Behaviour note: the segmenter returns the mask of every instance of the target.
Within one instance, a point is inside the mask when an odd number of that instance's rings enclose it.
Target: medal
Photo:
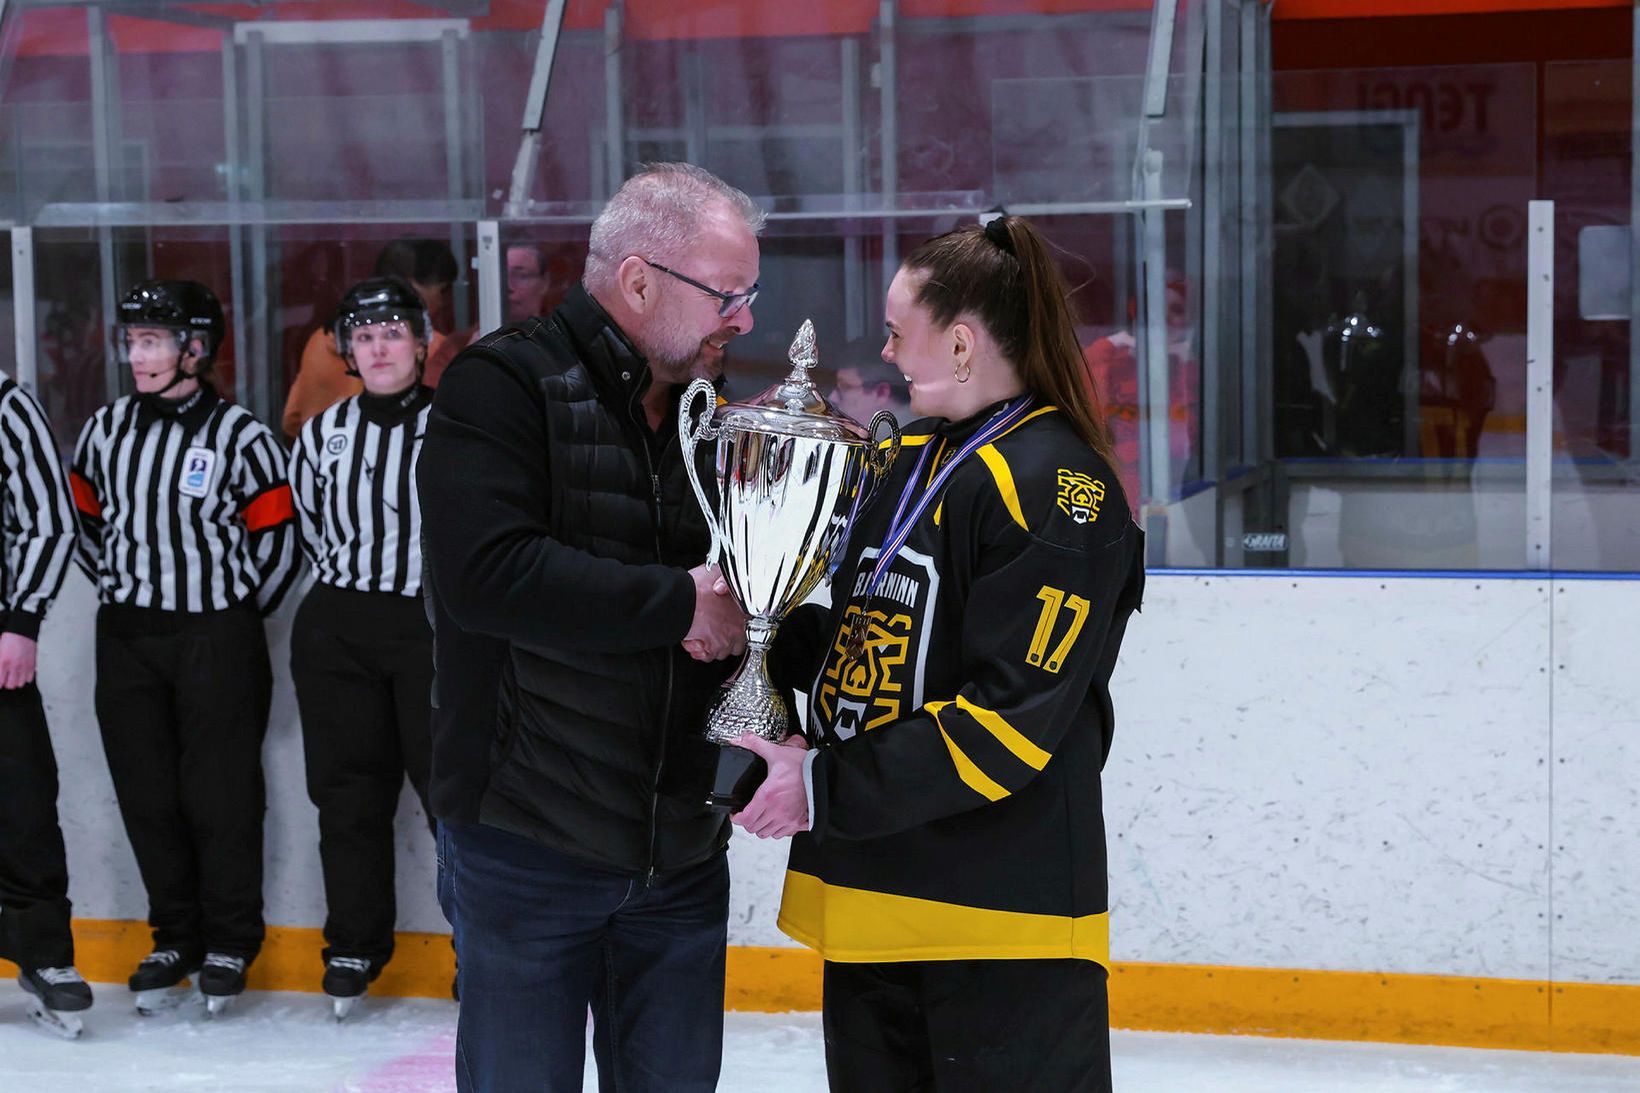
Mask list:
[[[1033,401],[1032,395],[1025,394],[1007,403],[950,458],[941,465],[928,486],[913,504],[912,499],[926,470],[933,445],[924,444],[917,463],[903,490],[862,594],[861,610],[845,644],[844,661],[858,660],[864,652],[869,621],[869,608],[877,589],[917,523],[957,467],[971,454],[1010,430],[1022,420]]]
[[[860,659],[864,651],[865,643],[865,634],[868,624],[868,614],[863,610],[859,616],[857,624],[851,628],[843,653],[844,662],[852,662]]]

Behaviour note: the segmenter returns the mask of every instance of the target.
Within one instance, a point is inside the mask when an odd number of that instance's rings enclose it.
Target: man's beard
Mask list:
[[[653,329],[657,332],[638,345],[648,361],[653,382],[671,384],[684,384],[695,378],[717,379],[720,368],[705,359],[703,339],[690,337],[680,323],[674,322],[671,313],[657,317]]]

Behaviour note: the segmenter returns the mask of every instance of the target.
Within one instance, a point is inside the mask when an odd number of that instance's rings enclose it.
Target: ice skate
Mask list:
[[[23,969],[18,979],[19,986],[30,995],[27,1012],[31,1020],[53,1034],[66,1039],[78,1039],[84,1025],[78,1013],[91,1007],[93,999],[91,990],[75,967],[52,968]]]
[[[199,988],[205,999],[208,1017],[213,1017],[221,1013],[233,999],[245,990],[247,962],[244,958],[220,953],[207,953],[200,971]]]
[[[128,981],[129,989],[136,994],[135,1007],[140,1016],[151,1016],[173,1008],[197,996],[197,987],[184,986],[184,981],[197,972],[199,967],[197,957],[190,959],[175,949],[160,949],[153,952],[141,962]]]
[[[334,1017],[338,1022],[345,1019],[366,992],[368,985],[380,971],[368,958],[337,956],[328,960],[322,983],[323,991],[331,997]]]

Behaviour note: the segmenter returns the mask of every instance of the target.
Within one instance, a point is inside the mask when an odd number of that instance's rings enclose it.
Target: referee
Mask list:
[[[263,941],[262,890],[264,787],[260,753],[271,700],[271,672],[262,618],[279,604],[295,573],[293,514],[282,453],[271,432],[244,409],[221,400],[209,382],[211,365],[224,333],[223,309],[209,289],[193,281],[142,281],[121,299],[113,332],[117,353],[133,374],[136,392],[99,409],[83,427],[70,477],[80,520],[80,561],[98,588],[95,706],[119,805],[149,899],[154,950],[130,978],[140,1009],[195,970],[213,1013],[245,987],[245,970]]]
[[[432,332],[428,314],[415,288],[395,277],[363,280],[343,297],[335,321],[335,345],[365,390],[324,410],[300,429],[289,467],[304,548],[318,577],[297,613],[292,632],[291,669],[301,715],[309,796],[319,810],[321,860],[327,901],[323,987],[343,1017],[393,954],[395,917],[393,820],[406,774],[425,812],[430,752],[431,631],[421,599],[420,512],[413,474],[433,393],[421,381]]]
[[[55,440],[40,406],[28,391],[0,372],[0,468],[5,476],[0,497],[0,956],[19,964],[22,985],[49,1011],[76,1011],[92,1005],[91,991],[75,969],[65,850],[57,813],[58,771],[35,677],[38,634],[42,618],[62,584],[74,545],[74,515]]]

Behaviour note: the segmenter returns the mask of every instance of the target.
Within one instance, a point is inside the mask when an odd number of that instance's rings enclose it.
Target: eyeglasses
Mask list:
[[[723,318],[733,317],[746,307],[751,306],[759,294],[760,285],[756,282],[746,291],[738,293],[727,293],[719,291],[664,265],[643,258],[646,264],[719,300],[718,315]]]

